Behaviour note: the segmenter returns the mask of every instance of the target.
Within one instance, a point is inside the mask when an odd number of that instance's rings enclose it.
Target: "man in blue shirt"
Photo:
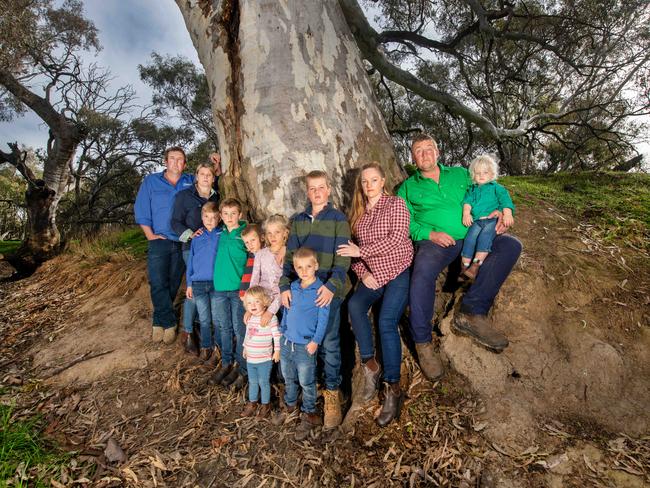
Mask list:
[[[184,265],[179,237],[173,230],[170,223],[174,200],[178,192],[193,186],[194,177],[183,173],[186,162],[186,156],[182,147],[174,146],[165,151],[164,160],[166,168],[163,172],[151,174],[144,178],[135,201],[135,221],[142,229],[148,241],[147,265],[153,311],[153,320],[152,341],[157,342],[163,341],[167,344],[173,343],[176,338],[176,316],[173,309],[173,304],[184,273]]]

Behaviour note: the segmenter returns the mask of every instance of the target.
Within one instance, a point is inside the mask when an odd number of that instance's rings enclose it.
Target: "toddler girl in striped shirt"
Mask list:
[[[257,414],[257,418],[267,418],[270,413],[270,395],[271,389],[270,380],[272,363],[280,361],[280,335],[277,318],[273,315],[268,323],[262,326],[262,317],[271,303],[271,299],[265,289],[260,286],[252,286],[244,293],[244,304],[247,312],[246,329],[243,355],[247,362],[249,389],[249,400],[242,413],[242,417],[250,417],[256,414],[258,403],[261,399],[261,406]]]

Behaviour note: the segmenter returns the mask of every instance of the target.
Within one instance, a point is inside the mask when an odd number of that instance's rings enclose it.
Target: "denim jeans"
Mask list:
[[[239,296],[239,290],[233,291],[215,291],[215,302],[216,318],[220,332],[222,357],[222,366],[230,365],[233,361],[233,356],[240,368],[241,373],[247,375],[246,362],[242,356],[243,350],[243,341],[245,337],[245,325],[243,320],[244,312],[243,304]],[[233,355],[233,339],[236,340],[235,347]]]
[[[401,342],[398,327],[399,322],[408,301],[410,271],[408,268],[381,288],[374,290],[370,289],[360,282],[355,292],[348,303],[348,307],[352,328],[359,347],[361,359],[365,360],[375,357],[375,350],[373,342],[373,327],[368,316],[368,311],[377,300],[382,299],[378,321],[378,325],[384,370],[384,379],[390,383],[395,383],[400,381],[401,351]]]
[[[197,315],[197,311],[196,306],[194,299],[185,298],[183,306],[183,325],[184,331],[191,334],[193,330],[193,325]],[[183,260],[187,268],[187,262],[189,257],[190,249],[182,250]]]
[[[433,317],[436,283],[439,274],[459,257],[463,244],[463,240],[457,240],[455,245],[444,248],[430,241],[418,241],[411,277],[409,297],[410,313],[409,317],[411,332],[416,343],[423,343],[431,341],[432,337],[431,321]],[[496,235],[492,245],[492,251],[485,260],[475,281],[462,299],[461,311],[468,314],[487,315],[497,294],[514,266],[522,250],[521,242],[510,235]]]
[[[147,268],[153,312],[153,325],[165,328],[171,328],[177,326],[177,318],[173,308],[173,303],[177,294],[185,268],[181,251],[181,243],[167,239],[156,239],[148,241]]]
[[[461,253],[461,256],[465,258],[473,258],[475,252],[491,252],[491,246],[496,234],[496,227],[497,221],[496,217],[491,219],[483,219],[475,220],[469,229],[464,241]]]
[[[268,404],[270,400],[271,387],[270,382],[271,371],[273,362],[270,360],[260,363],[255,363],[247,362],[248,378],[249,386],[248,390],[250,402],[257,402],[261,394],[261,404]]]
[[[333,298],[330,304],[330,312],[326,332],[322,342],[318,349],[318,356],[323,365],[323,374],[326,390],[334,390],[338,389],[341,383],[341,359],[340,336],[340,310],[342,302],[342,298]]]
[[[218,345],[221,350],[221,343],[219,330],[216,318],[216,292],[212,281],[198,281],[192,283],[192,289],[194,297],[195,306],[199,316],[201,336],[201,348],[213,348]]]
[[[299,387],[302,388],[302,403],[301,410],[306,413],[314,413],[316,410],[317,390],[316,377],[316,354],[313,355],[309,354],[306,348],[306,344],[296,344],[282,337],[281,342],[281,365],[282,371],[285,381],[285,402],[287,406],[295,406],[298,398]]]

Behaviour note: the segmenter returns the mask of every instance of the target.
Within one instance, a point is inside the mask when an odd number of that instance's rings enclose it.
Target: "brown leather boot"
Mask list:
[[[254,416],[257,410],[258,404],[258,402],[247,402],[247,403],[241,415],[243,417],[250,417]]]
[[[211,354],[209,358],[204,362],[204,366],[208,369],[213,369],[217,367],[220,361],[220,356],[219,352],[217,348],[215,348],[211,350]]]
[[[322,424],[321,419],[319,415],[315,413],[305,413],[303,412],[301,416],[301,421],[296,429],[295,440],[300,441],[305,440],[310,434],[313,428]]]
[[[212,354],[212,350],[209,348],[201,348],[199,356],[199,360],[205,363],[206,362],[208,361]]]
[[[268,404],[262,404],[259,409],[257,414],[257,418],[261,418],[260,419],[269,417],[271,412],[271,408],[270,404],[266,403]]]
[[[452,330],[457,333],[469,336],[481,345],[495,352],[500,353],[508,346],[509,342],[506,336],[501,332],[493,328],[491,321],[484,315],[477,315],[461,313],[457,313],[452,323]]]
[[[193,334],[187,332],[183,330],[181,333],[181,343],[185,352],[188,353],[197,355],[199,354],[199,350],[195,341],[194,340]]]
[[[474,261],[469,267],[465,268],[462,274],[470,280],[474,280],[476,277],[479,271],[482,262],[478,261]]]
[[[416,343],[416,348],[419,364],[422,372],[427,379],[431,381],[438,381],[444,374],[444,368],[438,352],[434,348],[432,342],[427,342],[425,343]]]
[[[392,384],[387,384],[384,401],[379,415],[376,420],[377,423],[381,428],[386,426],[395,419],[399,419],[404,398],[404,394],[401,390],[399,383],[394,383]]]
[[[231,372],[233,368],[233,364],[223,367],[219,368],[211,378],[207,381],[208,385],[214,386],[221,384],[225,377],[227,377]]]
[[[376,361],[372,361],[377,369],[374,371],[369,367],[370,361],[362,365],[364,381],[361,392],[359,396],[364,403],[371,401],[374,397],[377,391],[378,381],[382,373],[382,369]]]
[[[342,420],[341,404],[340,400],[339,389],[335,390],[323,390],[324,402],[324,418],[323,425],[324,429],[332,429],[341,424]]]

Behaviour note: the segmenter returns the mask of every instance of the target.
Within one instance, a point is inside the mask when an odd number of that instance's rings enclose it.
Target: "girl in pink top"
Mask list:
[[[279,281],[281,277],[289,230],[289,223],[286,217],[278,213],[267,218],[263,226],[265,240],[268,247],[263,248],[256,252],[251,279],[250,286],[262,286],[271,298],[271,302],[262,317],[262,323],[267,324],[277,313],[281,305],[280,298]]]
[[[251,286],[245,293],[244,302],[248,315],[246,322],[246,333],[243,346],[243,356],[247,362],[249,389],[249,400],[242,414],[243,417],[252,417],[255,413],[261,395],[261,406],[257,415],[258,419],[268,417],[270,413],[270,380],[272,364],[280,360],[280,335],[277,319],[274,314],[267,325],[262,325],[262,316],[266,312],[271,300],[265,289],[259,286]]]

